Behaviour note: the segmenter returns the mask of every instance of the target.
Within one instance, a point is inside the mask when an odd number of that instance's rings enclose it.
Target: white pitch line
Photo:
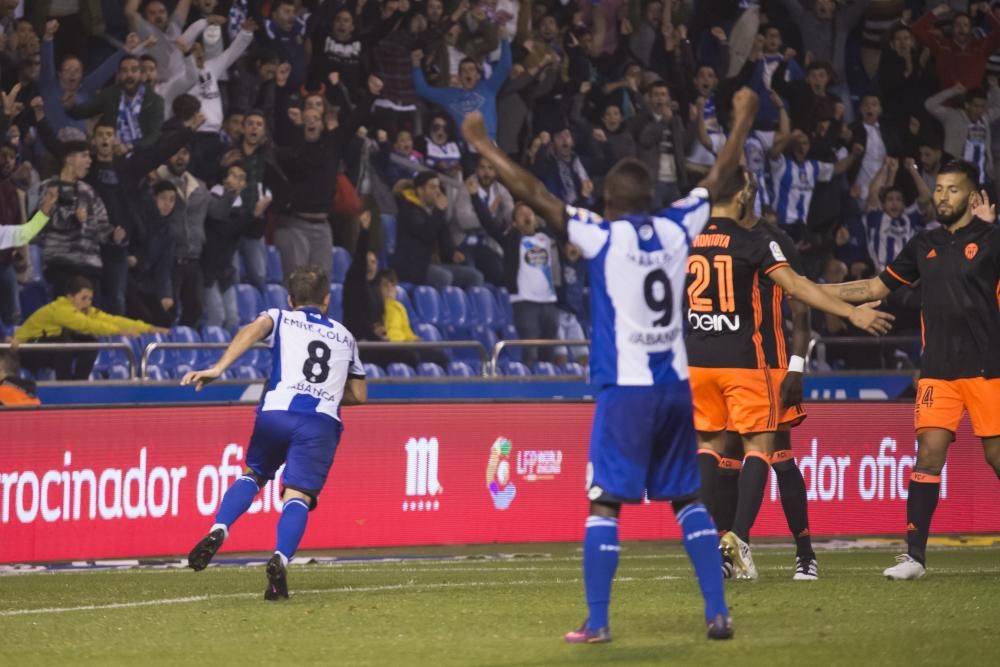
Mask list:
[[[499,581],[449,582],[425,584],[406,583],[371,586],[352,586],[328,589],[310,589],[293,591],[293,597],[304,595],[381,592],[400,590],[417,591],[450,589],[575,584],[581,581],[577,578],[571,579]],[[219,600],[259,598],[260,593],[233,593],[231,594],[204,595],[109,604],[6,610],[0,611],[0,617],[66,613],[82,611],[98,611],[213,601]],[[662,576],[651,578],[617,577],[615,582],[654,581],[676,579],[676,577]]]

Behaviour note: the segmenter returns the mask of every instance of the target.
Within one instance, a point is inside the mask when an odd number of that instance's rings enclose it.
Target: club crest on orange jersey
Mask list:
[[[967,259],[971,261],[977,254],[979,249],[977,243],[968,243],[965,248],[964,253]]]

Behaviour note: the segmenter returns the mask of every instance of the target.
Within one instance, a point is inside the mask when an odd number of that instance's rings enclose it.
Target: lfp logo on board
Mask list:
[[[491,447],[486,473],[487,486],[495,508],[499,510],[506,510],[513,502],[517,494],[517,488],[512,479],[511,462],[512,443],[508,438],[501,436],[496,439]],[[562,457],[562,450],[521,450],[516,453],[516,473],[521,480],[528,482],[551,480],[561,473]]]

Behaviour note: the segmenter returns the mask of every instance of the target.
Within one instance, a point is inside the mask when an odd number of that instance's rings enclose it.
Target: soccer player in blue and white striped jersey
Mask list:
[[[577,643],[610,642],[609,611],[611,585],[619,558],[618,517],[622,503],[641,503],[645,499],[672,502],[704,599],[709,638],[722,640],[732,637],[732,623],[723,593],[718,534],[709,514],[697,498],[700,486],[681,308],[689,244],[709,219],[711,194],[726,186],[727,179],[743,183],[738,161],[757,108],[757,96],[746,87],[733,95],[733,120],[728,141],[706,178],[684,199],[652,216],[654,180],[644,163],[624,158],[609,171],[604,182],[605,216],[566,205],[548,192],[540,181],[521,168],[490,141],[481,115],[469,114],[462,125],[466,140],[494,165],[499,178],[512,193],[542,214],[557,234],[568,236],[588,260],[593,318],[591,377],[599,389],[591,441],[587,483],[590,508],[584,543],[584,579],[589,615],[582,627],[565,635],[566,641]]]
[[[276,549],[267,566],[268,588],[264,591],[267,601],[288,598],[286,568],[304,533],[309,512],[314,509],[329,472],[343,428],[339,406],[362,403],[368,398],[364,372],[354,337],[343,325],[328,318],[329,280],[327,273],[318,267],[304,267],[294,271],[288,281],[290,310],[270,309],[238,332],[220,360],[208,370],[187,372],[180,384],[194,385],[197,390],[221,376],[232,363],[259,341],[272,348],[272,367],[247,450],[245,473],[226,491],[209,532],[189,554],[189,566],[197,572],[205,568],[228,536],[231,525],[250,508],[257,494],[284,463],[281,519],[278,523]]]

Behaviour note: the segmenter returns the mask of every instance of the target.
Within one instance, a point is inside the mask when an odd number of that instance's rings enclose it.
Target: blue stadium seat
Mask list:
[[[266,270],[266,280],[268,284],[274,284],[281,285],[284,283],[283,276],[283,271],[280,253],[276,247],[272,245],[267,245]]]
[[[266,307],[269,308],[288,309],[287,295],[288,295],[286,288],[282,285],[278,284],[268,284],[265,288],[264,299]]]
[[[106,370],[106,377],[110,380],[129,380],[129,372],[127,366],[117,364],[108,367]]]
[[[126,352],[122,350],[109,350],[105,349],[99,351],[95,364],[95,368],[102,369],[106,369],[112,366],[121,365],[127,368],[128,363],[128,357]],[[99,339],[100,342],[117,343],[123,343],[131,346],[131,342],[127,337],[121,336],[115,336],[111,337],[103,337]]]
[[[402,363],[390,363],[386,369],[388,377],[407,378],[415,377],[415,372],[409,365]]]
[[[104,371],[105,370],[99,369],[95,366],[92,370],[88,377],[88,381],[100,381],[106,379]]]
[[[343,284],[346,274],[352,262],[352,258],[350,252],[345,248],[338,246],[334,246],[333,251],[333,260],[331,268],[331,280],[336,283]]]
[[[453,361],[449,363],[447,371],[449,376],[454,377],[474,377],[475,375],[470,367],[467,363],[457,361]]]
[[[147,367],[147,376],[148,380],[161,381],[171,380],[171,377],[165,368],[157,365],[152,365]]]
[[[488,353],[492,351],[497,342],[497,337],[493,330],[483,325],[478,325],[470,329],[471,338],[480,342],[487,351]]]
[[[364,366],[366,377],[366,379],[370,379],[385,378],[385,371],[378,365],[369,363],[365,363]]]
[[[423,377],[434,377],[438,378],[446,376],[444,370],[437,363],[423,362],[418,365],[417,370],[417,375]]]
[[[50,292],[46,283],[39,281],[23,284],[19,291],[19,298],[21,314],[22,318],[26,318],[37,310],[51,301]]]
[[[420,322],[420,320],[413,305],[408,292],[403,285],[397,285],[396,292],[396,300],[402,303],[407,312],[408,317],[412,326]]]
[[[171,365],[177,367],[182,365],[189,366],[193,366],[197,365],[199,356],[199,350],[195,349],[183,349],[179,350],[172,350],[167,356]],[[171,331],[169,335],[169,341],[177,343],[197,343],[201,342],[201,337],[194,329],[184,326],[176,326]]]
[[[495,287],[494,292],[497,308],[496,314],[497,318],[496,325],[498,329],[514,324],[512,304],[510,299],[510,295],[507,289],[503,287]]]
[[[523,377],[532,375],[531,373],[525,365],[519,362],[503,362],[500,368],[502,375],[509,376],[518,376]]]
[[[558,369],[561,374],[568,375],[578,375],[582,376],[587,373],[581,364],[574,362],[569,362],[558,368]]]
[[[263,298],[254,286],[247,284],[238,284],[236,287],[237,305],[240,325],[244,325],[251,322],[265,309]]]
[[[330,287],[330,305],[328,311],[328,316],[335,321],[342,322],[343,318],[343,285],[338,283],[333,283]]]
[[[137,363],[141,363],[141,359],[146,347],[154,343],[166,342],[168,339],[166,335],[158,333],[149,333],[141,335],[137,338],[132,339],[133,350],[135,350]],[[169,363],[168,355],[166,350],[159,349],[151,353],[147,361],[148,365],[165,366]]]
[[[18,372],[18,376],[22,379],[29,380],[33,380],[34,378],[33,374],[28,370],[24,368],[20,368]]]
[[[443,307],[441,297],[437,290],[432,287],[424,285],[421,285],[414,288],[413,295],[413,300],[416,311],[420,321],[432,324],[436,326],[442,324],[444,320],[443,313]]]
[[[487,288],[479,286],[475,286],[468,289],[467,294],[468,300],[475,311],[478,322],[484,325],[493,328],[498,326],[498,318],[496,314],[496,301],[494,296]]]
[[[218,326],[207,326],[202,328],[202,341],[208,343],[229,343],[231,339],[230,333]],[[206,349],[201,352],[199,363],[200,366],[209,366],[223,356],[224,348],[218,349]]]
[[[450,331],[455,332],[460,331],[474,324],[473,318],[471,315],[466,295],[461,289],[450,285],[443,290],[443,298],[448,315],[447,327]],[[454,334],[448,337],[454,337]]]
[[[424,341],[442,341],[443,339],[442,335],[439,329],[432,324],[424,323],[419,323],[413,327],[415,333]]]
[[[251,366],[239,366],[227,371],[227,374],[231,374],[231,379],[242,380],[256,380],[262,377],[258,370]]]
[[[383,251],[385,255],[385,259],[389,261],[395,253],[397,238],[397,221],[394,216],[386,214],[381,214],[381,220],[384,240]],[[389,265],[387,261],[382,265]]]
[[[550,362],[540,362],[542,361],[534,363],[532,367],[533,375],[542,376],[555,376],[559,375],[558,371],[555,366],[555,365]]]

